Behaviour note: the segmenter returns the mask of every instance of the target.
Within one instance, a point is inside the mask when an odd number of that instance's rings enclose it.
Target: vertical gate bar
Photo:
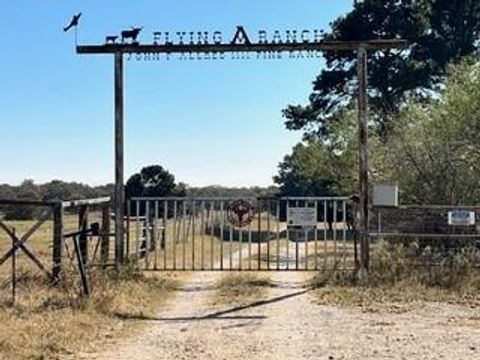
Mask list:
[[[298,270],[299,268],[299,246],[298,235],[298,231],[299,230],[295,229],[295,260],[296,264],[295,265],[295,269]],[[298,200],[295,200],[295,208],[298,208]]]
[[[242,252],[243,234],[243,230],[241,227],[239,230],[239,270],[242,270]]]
[[[187,205],[186,200],[182,200],[182,208],[183,206],[182,213],[183,233],[182,250],[183,254],[182,255],[182,270],[186,271],[186,243],[188,239],[187,238],[187,225],[186,221],[187,217],[187,208],[186,210]]]
[[[177,261],[176,257],[177,239],[177,200],[174,200],[173,203],[174,208],[173,211],[173,270],[176,270]]]
[[[206,201],[202,200],[201,205],[201,270],[204,270],[204,260],[205,252],[204,250],[205,244],[205,202]]]
[[[159,238],[159,226],[158,222],[159,212],[159,204],[158,200],[155,200],[154,204],[155,208],[154,221],[154,229],[153,233],[154,237],[154,270],[158,270],[158,258]]]
[[[258,254],[257,252],[258,266],[257,264],[258,270],[261,270],[261,228],[262,230],[261,223],[261,218],[262,204],[260,198],[258,201],[258,244],[257,248]]]
[[[280,200],[275,200],[276,208],[276,234],[277,232],[276,239],[277,245],[276,250],[277,254],[277,270],[281,269],[280,268]]]
[[[346,226],[347,218],[346,213],[347,209],[346,205],[346,201],[344,200],[342,204],[342,209],[343,217],[342,222],[343,220],[343,229],[342,233],[343,241],[343,258],[344,270],[346,270],[346,256],[347,252],[346,235]]]
[[[192,246],[191,259],[192,263],[191,268],[191,270],[195,270],[195,225],[196,209],[196,205],[195,200],[192,200],[191,205],[191,209],[192,229],[192,241],[191,248]]]
[[[140,222],[139,224],[140,218],[139,220],[140,214],[140,201],[138,200],[136,200],[136,230],[135,249],[135,258],[138,263],[139,257],[139,250],[140,232]]]
[[[286,217],[287,215],[286,224],[286,269],[289,270],[290,266],[290,258],[289,253],[290,243],[289,245],[290,239],[290,228],[288,222],[288,215],[290,204],[290,202],[287,198],[286,203]]]
[[[315,266],[315,270],[318,270],[318,200],[315,200],[316,217],[315,221],[314,234],[314,248]]]
[[[163,207],[163,228],[164,226],[163,233],[163,244],[164,260],[163,258],[164,264],[164,270],[167,270],[168,266],[167,261],[167,254],[168,246],[167,248],[168,237],[167,228],[168,228],[167,224],[168,214],[168,200],[164,200]]]
[[[131,233],[130,235],[131,229],[131,223],[130,225],[131,219],[131,208],[132,204],[130,199],[128,199],[127,202],[127,212],[126,217],[127,215],[126,232],[126,250],[125,248],[127,259],[129,259],[130,253],[130,249]],[[107,211],[109,212],[110,210],[108,207]],[[110,217],[110,214],[107,215]]]
[[[210,200],[210,214],[211,212],[210,219],[211,223],[210,226],[211,230],[210,233],[210,237],[211,257],[210,262],[211,262],[210,266],[211,270],[215,270],[215,263],[214,259],[215,253],[214,249],[215,237],[215,205],[214,200]]]
[[[251,270],[252,250],[252,222],[249,222],[248,229],[248,270]]]
[[[307,227],[305,230],[305,266],[305,270],[308,270],[308,244],[309,230]],[[305,203],[306,207],[310,207],[311,202]]]
[[[221,200],[220,205],[220,211],[221,219],[220,228],[220,270],[223,270],[224,264],[223,265],[224,251],[224,223],[225,219],[224,208],[224,202],[225,201]]]
[[[145,269],[149,270],[149,261],[150,243],[151,239],[150,238],[150,225],[151,227],[150,220],[150,202],[151,201],[147,200],[145,206],[145,219],[144,223],[145,231],[145,236],[143,242],[143,243],[145,247]]]
[[[232,223],[229,223],[229,269],[232,270],[233,262],[232,264],[233,256],[233,230]]]
[[[328,263],[327,265],[328,259],[328,247],[327,242],[328,236],[328,232],[327,215],[328,217],[327,208],[327,201],[325,200],[323,201],[324,209],[324,225],[323,223],[324,230],[323,234],[324,244],[324,269],[327,269]]]
[[[270,270],[270,217],[271,205],[271,201],[269,200],[267,200],[267,270]]]
[[[334,251],[334,268],[336,268],[337,264],[337,202],[335,199],[333,202],[333,231]]]

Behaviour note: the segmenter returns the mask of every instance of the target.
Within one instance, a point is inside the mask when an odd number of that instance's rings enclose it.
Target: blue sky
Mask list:
[[[252,35],[259,30],[328,29],[328,23],[352,7],[353,0],[256,1],[252,0],[233,1],[217,0],[189,1],[185,0],[143,1],[104,0],[100,1],[32,0],[18,0],[3,3],[0,19],[3,49],[0,55],[0,121],[2,132],[0,149],[1,183],[18,183],[26,178],[41,182],[58,179],[96,184],[111,182],[113,178],[113,61],[110,56],[82,56],[74,54],[74,33],[63,34],[62,28],[78,10],[84,14],[79,29],[79,42],[93,44],[102,42],[105,36],[135,25],[144,26],[143,40],[150,42],[153,30],[188,31],[221,31],[231,35],[237,25],[244,25]],[[177,180],[192,185],[216,184],[234,186],[269,185],[280,161],[301,138],[301,133],[286,131],[280,111],[289,103],[305,103],[311,90],[313,80],[323,65],[322,59],[278,60],[255,60],[126,62],[126,177],[137,171],[144,165],[161,164],[175,175]]]

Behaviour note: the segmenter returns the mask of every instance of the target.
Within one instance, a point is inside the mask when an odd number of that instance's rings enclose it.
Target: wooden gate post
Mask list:
[[[88,221],[88,209],[87,205],[83,205],[79,207],[78,218],[78,227],[79,231],[85,231],[89,228]],[[88,261],[88,236],[85,234],[81,234],[78,236],[79,244],[79,248],[82,258],[84,268]]]
[[[107,204],[102,207],[102,216],[101,239],[101,250],[100,248],[101,256],[101,262],[104,266],[108,263],[109,257],[109,253],[110,227],[110,204]]]
[[[367,51],[365,47],[360,46],[358,49],[358,80],[359,84],[358,105],[359,139],[359,157],[360,203],[359,220],[360,224],[359,232],[361,252],[361,259],[360,263],[361,277],[368,272],[370,260],[369,247],[369,220],[368,210],[369,206],[368,171],[368,96],[367,88],[368,86],[367,79]]]
[[[115,222],[115,260],[117,265],[123,263],[125,254],[124,248],[124,101],[123,78],[123,52],[116,52],[114,55],[114,62],[115,73],[114,78],[115,92],[114,96],[115,100],[115,189],[114,200]]]
[[[64,247],[63,226],[63,206],[62,202],[58,202],[54,207],[54,218],[53,241],[53,257],[52,280],[55,285],[60,282],[62,278],[63,268],[63,251]]]

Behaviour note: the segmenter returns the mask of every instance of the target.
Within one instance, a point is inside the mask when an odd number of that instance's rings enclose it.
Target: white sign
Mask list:
[[[379,206],[398,207],[398,185],[394,184],[385,184],[387,183],[381,184],[373,184],[373,206]]]
[[[473,212],[465,210],[453,210],[448,213],[448,224],[452,226],[470,226],[475,225],[475,212]]]
[[[317,227],[317,213],[316,208],[308,207],[296,208],[292,208],[288,207],[287,213],[288,225],[290,226],[313,227]]]

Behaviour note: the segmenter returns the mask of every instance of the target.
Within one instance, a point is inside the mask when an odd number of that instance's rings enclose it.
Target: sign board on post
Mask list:
[[[464,210],[452,210],[454,211],[449,211],[448,216],[448,224],[451,226],[471,226],[475,225],[475,212]]]
[[[317,227],[317,211],[315,207],[304,207],[292,208],[288,207],[287,214],[288,226],[296,226],[306,228]]]
[[[377,206],[398,207],[398,185],[396,184],[379,183],[373,185],[373,206]]]

